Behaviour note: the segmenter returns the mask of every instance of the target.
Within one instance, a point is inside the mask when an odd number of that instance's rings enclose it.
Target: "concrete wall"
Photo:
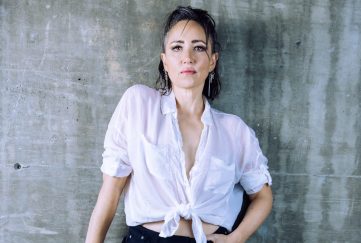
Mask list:
[[[161,1],[81,0],[77,1],[15,0],[0,0],[0,242],[80,242],[84,240],[88,222],[101,182],[100,166],[103,140],[107,124],[118,101],[125,89],[135,83],[154,84],[159,56],[159,29],[164,16],[178,4],[187,4],[208,9],[216,19],[223,48],[221,67],[223,82],[223,94],[214,104],[217,108],[239,115],[255,129],[269,162],[274,181],[273,187],[275,202],[272,214],[250,242],[360,242],[361,212],[361,0],[317,0],[291,1],[287,0],[201,1]],[[124,218],[120,206],[106,242],[117,242],[124,228]]]

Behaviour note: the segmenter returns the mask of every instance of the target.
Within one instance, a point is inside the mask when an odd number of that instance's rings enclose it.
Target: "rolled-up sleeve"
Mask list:
[[[259,192],[265,184],[272,185],[272,179],[267,166],[268,162],[267,158],[263,154],[259,145],[258,139],[256,137],[254,132],[251,128],[247,127],[245,129],[241,129],[241,142],[242,140],[241,149],[241,164],[240,183],[245,190],[247,194],[253,194]]]
[[[129,160],[127,148],[127,131],[129,103],[130,96],[128,89],[122,97],[114,112],[110,121],[108,127],[105,137],[104,142],[103,162],[101,167],[101,171],[106,174],[111,176],[120,177],[128,176],[132,171],[132,167]]]

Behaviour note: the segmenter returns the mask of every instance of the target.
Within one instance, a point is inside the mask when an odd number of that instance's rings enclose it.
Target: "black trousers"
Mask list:
[[[128,234],[123,239],[122,243],[196,243],[195,239],[193,238],[182,236],[177,236],[175,235],[170,237],[164,238],[159,236],[159,233],[146,228],[140,225],[138,226],[133,226],[129,227]],[[219,227],[215,233],[216,234],[225,234],[225,235],[229,233],[228,230],[223,227]],[[211,243],[211,240],[207,242]]]

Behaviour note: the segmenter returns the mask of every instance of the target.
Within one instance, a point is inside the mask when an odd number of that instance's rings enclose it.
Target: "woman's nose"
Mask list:
[[[191,51],[189,50],[184,50],[183,52],[182,59],[182,63],[194,63],[194,59]]]

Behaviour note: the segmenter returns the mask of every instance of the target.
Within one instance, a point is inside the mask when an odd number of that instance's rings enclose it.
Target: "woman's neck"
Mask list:
[[[178,114],[180,114],[190,116],[196,116],[200,117],[203,113],[204,109],[204,102],[203,98],[202,93],[193,91],[191,90],[181,90],[175,89],[177,90],[173,90],[176,100],[177,110]]]

